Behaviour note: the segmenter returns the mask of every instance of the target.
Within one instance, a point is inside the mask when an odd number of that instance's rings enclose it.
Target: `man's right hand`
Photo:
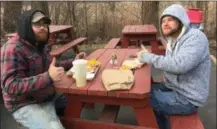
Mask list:
[[[64,68],[62,67],[57,67],[55,66],[56,62],[56,58],[54,56],[52,60],[52,61],[49,67],[48,74],[49,72],[49,75],[54,82],[59,81],[62,79],[63,79],[63,78],[65,74]]]

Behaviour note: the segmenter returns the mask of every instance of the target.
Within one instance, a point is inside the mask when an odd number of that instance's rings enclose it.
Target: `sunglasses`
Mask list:
[[[35,22],[37,23],[32,23],[32,26],[36,28],[41,28],[42,27],[46,28],[50,25],[47,23]]]

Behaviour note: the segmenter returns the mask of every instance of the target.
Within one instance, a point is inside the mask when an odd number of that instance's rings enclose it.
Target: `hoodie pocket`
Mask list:
[[[166,79],[166,83],[173,86],[176,85],[177,85],[178,81],[179,81],[178,76],[178,75],[167,72],[165,72],[164,75]]]

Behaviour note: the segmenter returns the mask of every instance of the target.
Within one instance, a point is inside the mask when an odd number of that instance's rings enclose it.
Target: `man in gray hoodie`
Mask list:
[[[155,115],[160,129],[166,129],[170,128],[169,117],[171,115],[180,114],[184,115],[193,113],[197,111],[197,108],[203,106],[208,96],[209,90],[209,85],[211,65],[211,61],[209,57],[209,43],[207,38],[205,34],[198,29],[194,29],[189,26],[190,24],[188,16],[185,9],[180,5],[174,4],[165,9],[160,19],[160,32],[167,42],[167,46],[165,55],[157,55],[150,53],[145,49],[141,51],[137,54],[139,60],[144,63],[151,64],[156,68],[164,71],[164,82],[155,84],[152,85],[151,94],[151,104],[154,110]]]

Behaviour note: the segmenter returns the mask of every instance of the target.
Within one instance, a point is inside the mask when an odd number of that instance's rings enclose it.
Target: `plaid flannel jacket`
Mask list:
[[[13,112],[22,107],[29,104],[37,102],[35,100],[28,96],[28,92],[33,92],[46,87],[48,86],[52,86],[52,81],[50,77],[49,78],[48,70],[51,59],[49,55],[45,52],[42,54],[38,54],[35,47],[32,46],[32,45],[16,36],[16,37],[12,39],[3,45],[1,49],[1,85],[3,96],[5,106],[7,110]],[[72,59],[62,62],[58,64],[62,66],[66,69],[69,69],[72,65]]]

